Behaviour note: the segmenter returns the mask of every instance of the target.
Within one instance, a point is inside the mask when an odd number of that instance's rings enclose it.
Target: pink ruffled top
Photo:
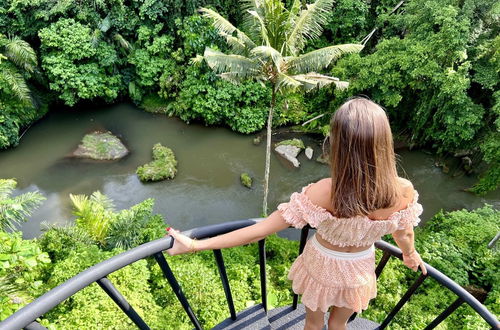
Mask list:
[[[357,216],[349,218],[339,218],[334,216],[327,210],[315,204],[307,197],[305,193],[310,184],[302,189],[300,193],[295,192],[291,196],[289,202],[280,204],[278,208],[282,215],[285,221],[295,228],[301,228],[308,224],[312,227],[317,228],[317,232],[320,236],[331,244],[343,247],[346,246],[370,246],[384,235],[392,233],[397,230],[405,228],[410,225],[417,226],[420,221],[419,217],[423,211],[422,205],[418,203],[418,194],[415,190],[414,198],[412,202],[405,208],[392,214],[388,219],[382,220],[373,220],[365,216]]]

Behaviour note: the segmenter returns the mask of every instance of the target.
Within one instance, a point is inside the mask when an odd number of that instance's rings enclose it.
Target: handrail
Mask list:
[[[168,249],[172,247],[173,243],[172,237],[168,236],[141,245],[132,249],[119,254],[97,264],[85,270],[44,294],[9,317],[0,323],[0,329],[20,329],[27,326],[59,304],[82,289],[116,271],[139,260],[149,257]],[[258,223],[259,219],[250,219],[246,220],[240,220],[222,223],[200,227],[189,230],[183,233],[194,238],[201,239],[226,233]]]
[[[41,296],[0,323],[0,329],[46,329],[34,320],[43,315],[63,301],[82,289],[96,281],[140,329],[150,329],[107,278],[109,274],[137,261],[149,257],[154,256],[175,292],[186,312],[197,329],[201,328],[168,265],[162,253],[173,246],[173,238],[168,236],[157,240],[143,244],[137,247],[119,254],[97,264],[85,270]],[[426,278],[430,277],[457,295],[458,298],[425,329],[432,329],[453,312],[464,302],[471,306],[493,329],[500,329],[497,319],[491,312],[467,291],[441,272],[426,263],[427,275],[421,275],[389,314],[379,329],[384,328]],[[258,223],[264,219],[247,219],[227,222],[195,228],[184,232],[182,232],[192,238],[202,239],[223,234]],[[378,277],[391,256],[402,259],[402,253],[400,249],[384,241],[376,241],[375,246],[385,252],[377,268],[376,273]],[[266,306],[265,271],[265,244],[263,239],[259,244],[259,249],[261,272],[261,292],[264,306]],[[310,227],[306,226],[302,229],[299,253],[303,250]],[[217,254],[214,249],[220,272],[222,278],[225,272],[221,254]],[[226,297],[230,296],[229,284],[226,282],[227,288]],[[231,318],[234,318],[234,313],[228,300],[231,312]],[[296,307],[297,299],[294,295],[294,307]]]
[[[427,276],[432,278],[455,294],[472,308],[490,325],[494,328],[499,328],[499,323],[495,316],[482,304],[472,295],[466,290],[444,274],[429,264],[425,263],[425,266],[427,270]],[[391,256],[397,257],[398,259],[403,260],[402,251],[398,248],[384,241],[378,241],[374,244],[376,248],[389,252]]]

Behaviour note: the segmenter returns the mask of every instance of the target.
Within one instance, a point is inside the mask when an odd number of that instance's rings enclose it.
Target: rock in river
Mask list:
[[[73,153],[73,156],[83,158],[88,158],[96,160],[116,160],[122,158],[128,154],[129,152],[120,140],[110,132],[100,132],[96,131],[96,132],[91,133],[84,136],[81,143]]]

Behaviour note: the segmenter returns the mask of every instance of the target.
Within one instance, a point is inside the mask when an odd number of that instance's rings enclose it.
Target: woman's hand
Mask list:
[[[403,262],[406,266],[415,271],[417,271],[419,266],[423,274],[425,275],[427,274],[427,270],[426,269],[425,264],[416,250],[412,250],[414,251],[407,255],[403,253]]]
[[[190,252],[196,252],[196,241],[182,234],[171,227],[167,228],[167,233],[174,238],[174,242],[172,248],[165,251],[170,255],[175,255],[182,254]]]

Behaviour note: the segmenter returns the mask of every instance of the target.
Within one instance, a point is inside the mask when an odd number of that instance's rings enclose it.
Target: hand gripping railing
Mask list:
[[[202,328],[180,286],[170,268],[162,252],[170,248],[174,240],[169,236],[142,245],[106,260],[91,267],[51,290],[15,313],[0,323],[0,329],[47,329],[35,321],[63,301],[84,288],[95,282],[101,287],[122,310],[140,329],[150,329],[144,321],[110,281],[107,276],[116,271],[139,260],[153,256],[159,265],[176,296],[196,329]],[[499,329],[498,321],[484,306],[465,290],[446,276],[426,263],[428,274],[420,276],[385,319],[379,329],[385,328],[423,281],[426,277],[431,277],[456,294],[459,298],[454,302],[429,325],[425,329],[433,329],[443,320],[452,313],[464,302],[468,304],[494,329]],[[252,225],[263,219],[249,219],[222,223],[196,228],[183,233],[193,238],[202,239],[219,235]],[[221,251],[213,250],[214,255],[219,271],[231,318],[236,320],[236,313]],[[401,250],[383,241],[378,241],[375,246],[384,251],[376,270],[377,278],[392,255],[402,260]],[[259,245],[259,260],[262,302],[263,308],[267,311],[267,299],[265,263],[265,240],[260,240]],[[302,231],[299,253],[303,251],[310,227],[306,226]],[[296,308],[298,303],[298,296],[294,295],[292,307]]]

